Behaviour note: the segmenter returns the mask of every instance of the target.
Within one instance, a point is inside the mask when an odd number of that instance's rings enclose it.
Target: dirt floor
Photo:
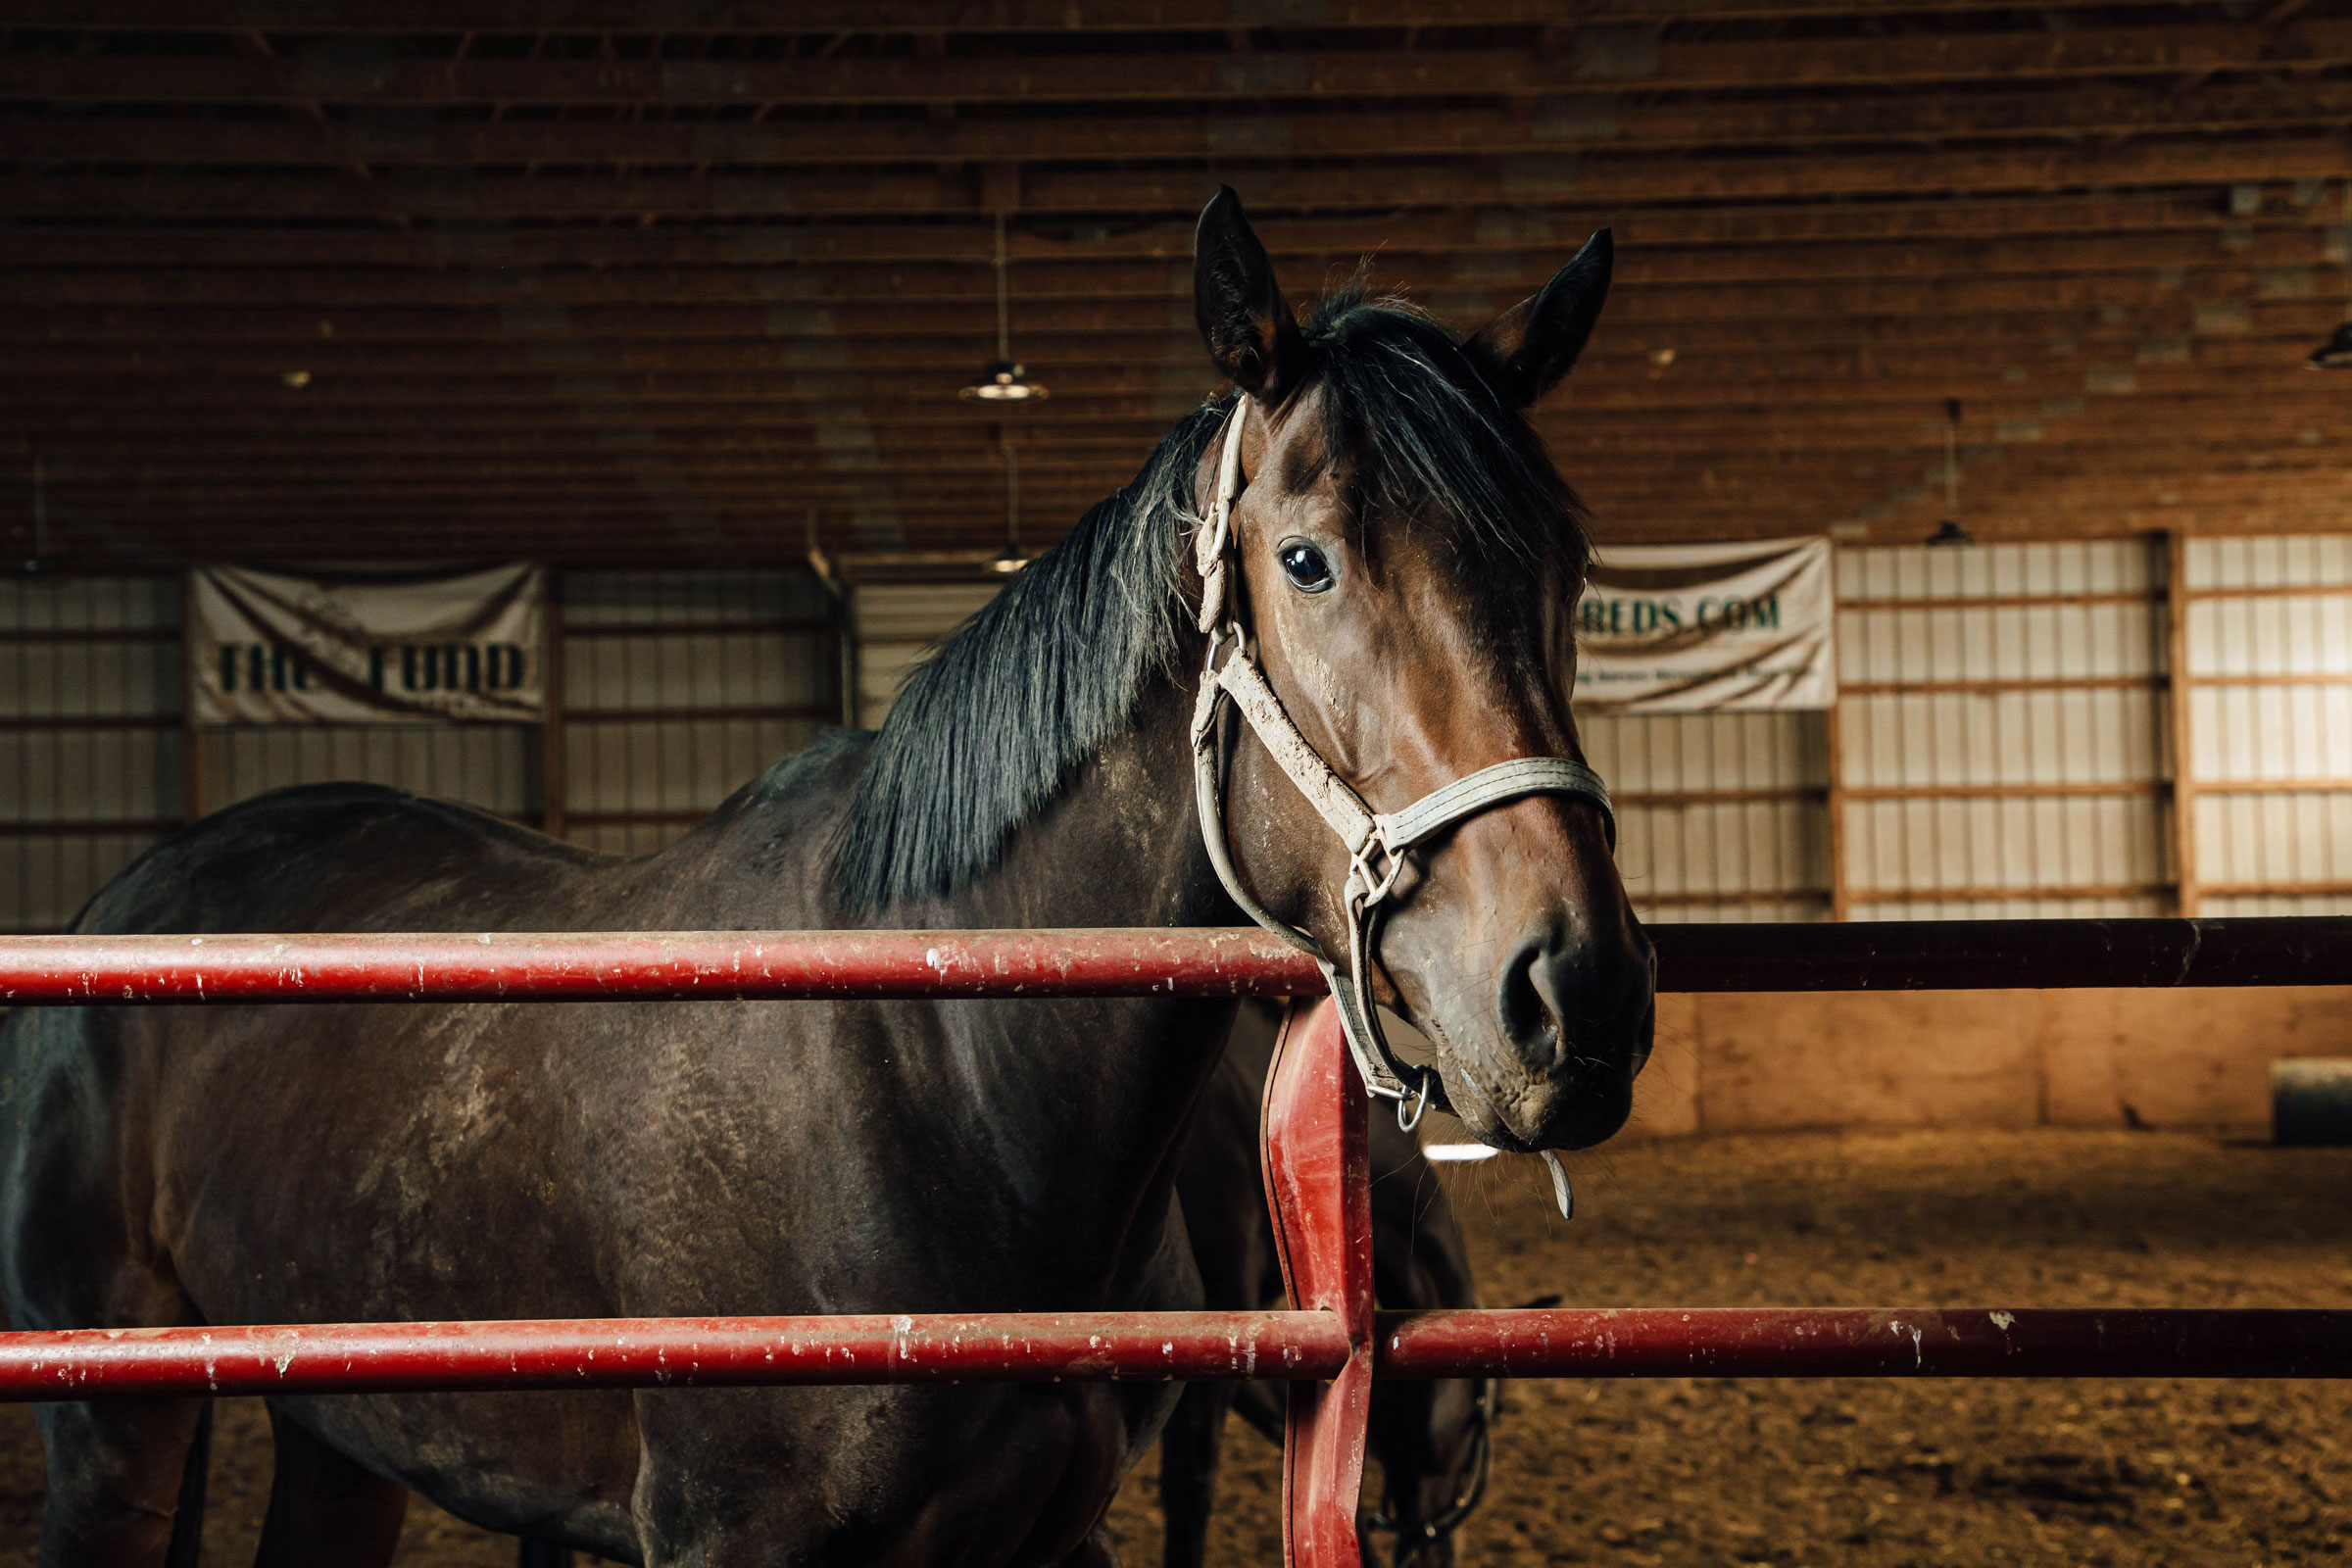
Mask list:
[[[1489,1501],[1461,1542],[1464,1568],[1581,1564],[2280,1564],[2352,1557],[2352,1386],[2304,1383],[1850,1383],[1682,1380],[1644,1384],[1519,1383],[1511,1387]],[[1631,1146],[1581,1157],[1578,1220],[1557,1221],[1541,1165],[1507,1158],[1450,1170],[1448,1178],[1491,1304],[1559,1291],[1569,1304],[2170,1305],[2352,1306],[2352,1151],[2282,1151],[2171,1134],[2044,1132],[1810,1135]],[[215,1458],[207,1560],[248,1561],[268,1482],[268,1428],[251,1400],[224,1409]],[[1276,1452],[1235,1422],[1211,1563],[1263,1565],[1278,1556]],[[30,1415],[0,1410],[0,1562],[29,1558],[42,1482]],[[514,1547],[417,1504],[400,1562],[435,1568],[514,1563]],[[1112,1513],[1131,1565],[1156,1562],[1155,1460],[1145,1461]]]

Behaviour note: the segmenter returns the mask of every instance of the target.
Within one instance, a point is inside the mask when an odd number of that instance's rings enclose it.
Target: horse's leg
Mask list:
[[[1121,1568],[1121,1557],[1105,1521],[1097,1525],[1075,1550],[1060,1558],[1054,1568]]]
[[[410,1494],[404,1487],[365,1470],[270,1407],[270,1412],[275,1450],[273,1481],[255,1568],[386,1568],[395,1552]]]
[[[175,1521],[206,1399],[105,1399],[41,1405],[38,1412],[48,1466],[39,1561],[43,1568],[163,1568],[173,1543]]]
[[[1161,1498],[1164,1518],[1163,1568],[1202,1568],[1207,1526],[1213,1506],[1216,1472],[1220,1461],[1222,1428],[1234,1396],[1232,1385],[1214,1382],[1189,1383],[1161,1434]]]
[[[574,1568],[576,1558],[572,1548],[557,1544],[525,1538],[519,1543],[518,1557],[518,1568]]]

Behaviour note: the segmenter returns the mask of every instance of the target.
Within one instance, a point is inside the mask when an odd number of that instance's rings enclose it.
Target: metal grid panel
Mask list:
[[[1630,897],[1643,918],[1715,921],[1814,919],[1827,912],[1829,870],[1826,814],[1828,757],[1824,716],[1816,713],[1618,714],[1580,714],[1579,728],[1589,759],[1610,783],[1619,810],[1619,862]]]
[[[562,578],[566,837],[609,853],[642,855],[663,847],[774,761],[805,746],[838,714],[835,639],[826,592],[810,573],[786,571],[578,573]]]
[[[538,807],[536,727],[514,724],[306,725],[283,724],[206,727],[200,738],[205,807],[211,811],[275,789],[299,785],[353,781],[375,783],[472,806],[519,819],[534,819]]]
[[[175,578],[141,576],[0,581],[0,931],[36,932],[62,929],[93,893],[184,814],[180,714],[179,591]]]
[[[2195,855],[2208,913],[2352,913],[2352,536],[2310,536],[2191,540],[2186,546],[2188,604],[2189,753],[2195,785]]]
[[[2142,541],[1990,546],[1950,552],[1911,546],[1839,552],[1839,630],[1846,867],[1855,915],[1870,918],[2157,913],[2168,897],[2161,765],[2161,611],[2157,557]]]

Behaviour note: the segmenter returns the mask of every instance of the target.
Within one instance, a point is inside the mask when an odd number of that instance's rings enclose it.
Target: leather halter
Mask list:
[[[1191,728],[1200,821],[1209,858],[1230,897],[1258,925],[1316,959],[1339,1005],[1345,1036],[1369,1095],[1396,1101],[1399,1125],[1409,1130],[1429,1105],[1451,1110],[1437,1070],[1400,1062],[1384,1036],[1370,992],[1376,921],[1414,846],[1471,815],[1528,796],[1546,793],[1579,799],[1598,808],[1612,852],[1617,841],[1613,808],[1603,781],[1589,766],[1565,758],[1530,757],[1497,762],[1434,791],[1396,812],[1375,813],[1315,751],[1287,713],[1250,651],[1246,631],[1227,613],[1229,567],[1236,552],[1231,517],[1241,487],[1240,457],[1249,400],[1238,399],[1225,432],[1212,513],[1195,536],[1195,563],[1203,583],[1198,626],[1210,640]],[[1269,913],[1244,887],[1231,861],[1223,817],[1223,710],[1229,699],[1270,755],[1346,846],[1352,863],[1342,893],[1350,939],[1347,981],[1313,936]],[[1417,1096],[1407,1086],[1418,1075]]]

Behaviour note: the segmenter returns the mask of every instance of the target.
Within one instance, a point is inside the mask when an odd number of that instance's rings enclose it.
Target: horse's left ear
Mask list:
[[[1306,343],[1279,288],[1267,253],[1244,216],[1239,196],[1228,186],[1222,186],[1200,215],[1196,235],[1195,297],[1197,322],[1218,369],[1240,389],[1270,405],[1279,403],[1300,380],[1308,358]]]
[[[1609,229],[1597,231],[1539,293],[1504,312],[1467,341],[1464,348],[1483,363],[1520,407],[1533,406],[1571,369],[1593,330],[1610,283],[1614,247]]]

